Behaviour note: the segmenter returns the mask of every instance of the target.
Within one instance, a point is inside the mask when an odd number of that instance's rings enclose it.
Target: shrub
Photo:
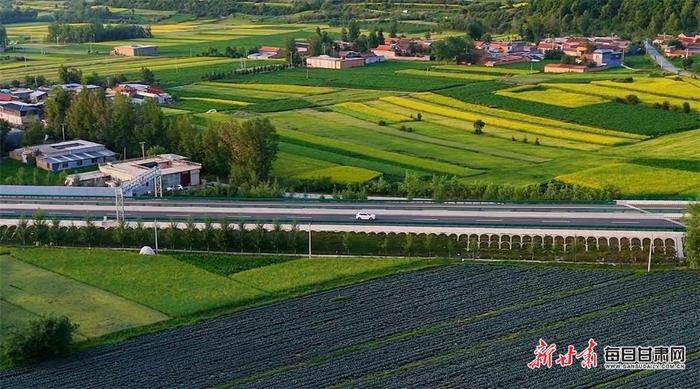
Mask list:
[[[690,113],[691,109],[690,104],[688,102],[684,102],[682,106],[682,111],[685,113]]]
[[[386,126],[387,124],[387,122],[383,120],[379,120],[378,123],[379,126]]]
[[[10,334],[6,339],[2,346],[2,354],[9,361],[14,364],[18,364],[32,361],[45,360],[68,355],[72,349],[72,344],[73,336],[79,326],[71,322],[67,317],[48,316],[42,318],[30,321],[28,325],[20,331]]]
[[[635,105],[640,103],[640,99],[636,95],[632,94],[625,96],[625,100],[627,104]]]

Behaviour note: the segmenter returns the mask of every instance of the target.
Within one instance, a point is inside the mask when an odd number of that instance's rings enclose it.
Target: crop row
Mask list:
[[[684,103],[688,102],[693,110],[700,110],[700,101],[666,96],[620,88],[616,85],[579,84],[575,83],[568,84],[559,83],[555,84],[546,84],[547,88],[558,89],[570,92],[593,95],[611,99],[618,98],[624,98],[629,95],[633,94],[637,96],[642,103],[652,104],[656,103],[661,104],[666,101],[675,106],[681,107]]]
[[[495,82],[482,82],[480,83],[441,90],[439,93],[462,101],[476,104],[483,109],[494,106],[500,107],[508,112],[519,113],[544,119],[562,120],[583,125],[642,135],[655,135],[681,131],[700,127],[700,117],[669,111],[659,110],[643,104],[633,105],[618,103],[613,101],[574,108],[567,108],[539,102],[521,100],[496,94],[498,90],[509,88],[511,85]]]
[[[409,117],[385,111],[380,110],[362,103],[352,102],[347,102],[338,104],[333,107],[336,111],[364,120],[377,122],[377,119],[386,121],[388,123],[398,122],[410,120]]]
[[[572,387],[577,385],[590,386],[631,373],[624,370],[607,370],[602,367],[603,357],[602,348],[607,345],[660,345],[683,344],[691,351],[697,350],[700,345],[700,339],[697,335],[697,329],[690,323],[697,323],[697,312],[700,307],[700,293],[695,289],[661,299],[652,299],[649,304],[641,307],[633,307],[575,325],[552,330],[544,334],[539,334],[497,344],[479,352],[467,353],[461,363],[447,363],[431,367],[440,374],[429,381],[419,380],[429,386],[440,386],[450,383],[465,382],[465,373],[469,372],[469,383],[476,386],[492,385],[503,387],[515,386],[522,382],[535,382],[544,387]],[[598,368],[587,370],[576,365],[568,368],[560,368],[529,370],[524,365],[534,357],[532,353],[539,337],[545,337],[551,342],[561,345],[572,344],[581,349],[590,337],[598,341]],[[503,367],[506,360],[508,368]]]
[[[280,146],[280,151],[307,158],[311,158],[335,164],[360,167],[381,172],[392,176],[401,177],[405,175],[406,171],[412,171],[422,176],[430,175],[429,172],[418,168],[406,167],[393,163],[379,160],[369,159],[364,156],[358,154],[354,154],[351,150],[345,150],[328,147],[320,147],[313,143],[306,142],[302,142],[292,139],[282,139]]]
[[[632,91],[648,93],[656,95],[680,99],[696,100],[700,101],[700,85],[695,84],[692,79],[685,79],[678,80],[666,78],[646,78],[644,79],[637,79],[630,83],[623,83],[611,81],[594,81],[591,84]]]
[[[346,354],[337,359],[332,359],[310,368],[287,372],[269,381],[256,382],[255,386],[285,386],[293,382],[304,382],[314,386],[331,386],[341,384],[368,375],[377,374],[403,365],[416,363],[427,358],[437,357],[455,350],[472,348],[485,342],[504,337],[551,323],[577,317],[585,314],[610,308],[627,302],[646,298],[670,289],[698,282],[694,277],[690,276],[677,280],[675,274],[648,276],[644,280],[630,279],[560,299],[556,299],[527,308],[514,310],[482,320],[478,320],[447,327],[439,331],[423,335],[415,336],[380,347],[367,349],[358,353]],[[424,382],[421,386],[430,385]]]
[[[283,137],[342,150],[347,150],[356,155],[360,155],[369,157],[389,163],[399,164],[413,169],[424,170],[429,170],[440,173],[459,176],[466,176],[478,174],[478,170],[468,168],[442,162],[419,158],[401,153],[381,150],[376,148],[318,136],[299,131],[278,128],[278,133]]]
[[[499,118],[508,118],[512,120],[540,125],[554,128],[558,128],[587,133],[603,135],[613,137],[635,139],[639,140],[646,139],[645,136],[618,131],[606,130],[606,129],[566,122],[561,120],[549,119],[510,111],[497,108],[486,107],[475,104],[466,103],[452,98],[432,93],[415,93],[415,97],[429,102],[447,106],[472,112],[481,113]]]
[[[514,268],[480,265],[450,267],[391,277],[360,285],[248,311],[169,331],[141,337],[116,345],[88,351],[71,360],[54,362],[40,369],[2,376],[3,382],[10,387],[30,383],[45,386],[59,386],[65,384],[91,386],[143,386],[158,385],[175,386],[187,382],[190,387],[211,386],[320,356],[330,352],[403,331],[429,326],[438,322],[471,316],[553,293],[563,279],[582,285],[616,279],[627,274],[623,272],[596,272],[572,270]]]
[[[432,77],[436,77],[460,80],[477,81],[487,81],[494,80],[497,76],[492,75],[473,73],[469,73],[465,72],[461,73],[455,72],[449,72],[431,71],[415,69],[409,69],[397,71],[398,74],[406,74],[420,76]]]
[[[420,158],[442,162],[474,169],[491,169],[495,167],[504,168],[522,166],[523,158],[517,158],[507,157],[499,153],[471,150],[460,145],[452,145],[448,142],[430,139],[426,137],[415,137],[411,133],[357,119],[340,113],[308,111],[304,113],[304,118],[298,118],[292,115],[275,115],[274,124],[280,123],[289,128],[301,128],[303,132],[339,141],[343,141],[362,146],[370,147],[390,152],[400,152],[407,156],[414,156]],[[332,127],[326,126],[328,122],[338,123]]]
[[[479,120],[483,120],[487,125],[486,132],[489,125],[526,132],[534,134],[566,139],[582,142],[603,145],[612,145],[624,143],[630,141],[626,139],[559,128],[549,127],[526,122],[521,122],[514,120],[506,119],[507,115],[501,117],[489,116],[485,113],[481,112],[473,112],[425,102],[418,100],[399,97],[387,97],[381,99],[384,101],[418,110],[467,121],[472,122]]]

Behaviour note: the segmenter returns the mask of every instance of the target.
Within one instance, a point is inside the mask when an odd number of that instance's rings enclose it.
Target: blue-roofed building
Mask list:
[[[97,165],[101,163],[109,162],[115,159],[116,154],[108,149],[103,145],[98,143],[82,140],[74,140],[59,143],[30,146],[16,149],[10,152],[11,157],[22,162],[27,163],[33,159],[36,161],[36,166],[47,171],[59,171]]]
[[[614,51],[610,49],[598,49],[593,52],[593,62],[595,62],[596,66],[601,67],[613,68],[622,66],[623,52]]]

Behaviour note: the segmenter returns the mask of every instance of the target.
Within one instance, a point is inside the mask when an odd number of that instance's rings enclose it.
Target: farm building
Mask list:
[[[27,124],[33,120],[40,120],[43,110],[43,104],[31,104],[18,101],[11,101],[9,102],[0,102],[0,120],[4,120],[16,127],[21,127]]]
[[[153,157],[101,164],[98,169],[102,173],[102,177],[108,184],[116,186],[126,181],[130,181],[156,167],[160,170],[163,187],[178,187],[179,184],[183,187],[195,186],[200,184],[200,177],[201,164],[195,162],[189,161],[186,157],[174,154],[161,154]],[[153,191],[152,182],[146,182],[143,186],[134,190],[134,195],[144,194]],[[96,176],[89,176],[89,180],[95,180]]]
[[[157,87],[138,83],[123,83],[107,90],[107,96],[111,98],[118,94],[122,94],[131,97],[133,103],[142,103],[145,99],[150,98],[154,99],[160,105],[172,103],[172,96]]]
[[[593,52],[592,60],[596,63],[596,66],[601,67],[611,68],[616,67],[620,67],[622,64],[623,53],[614,51],[610,49],[598,49]]]
[[[277,47],[262,46],[256,53],[251,54],[246,57],[249,59],[262,59],[260,60],[269,59],[276,59],[283,58],[284,54],[281,48]]]
[[[128,56],[154,56],[158,55],[158,46],[152,45],[145,45],[137,44],[134,45],[117,46],[113,48],[112,53],[113,55]]]
[[[387,59],[402,60],[425,61],[430,61],[430,56],[423,53],[429,52],[431,43],[431,42],[418,39],[400,38],[387,38],[384,43],[371,50],[375,55],[383,57]]]
[[[567,64],[547,64],[544,68],[544,73],[584,73],[590,70],[587,66],[583,65]]]
[[[10,157],[24,163],[28,163],[32,157],[36,160],[36,166],[47,171],[57,171],[95,165],[114,160],[115,153],[107,149],[104,145],[93,142],[82,140],[73,140],[52,144],[31,146],[15,149],[10,152]]]
[[[338,69],[350,68],[355,67],[360,67],[365,65],[365,59],[361,57],[351,58],[342,58],[332,57],[325,55],[314,57],[310,57],[306,58],[306,63],[308,67],[315,68]]]

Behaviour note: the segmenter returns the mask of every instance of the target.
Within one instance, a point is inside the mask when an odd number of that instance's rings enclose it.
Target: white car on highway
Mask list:
[[[370,221],[376,220],[376,215],[372,213],[364,211],[361,211],[356,213],[355,218],[357,220],[372,220]]]

